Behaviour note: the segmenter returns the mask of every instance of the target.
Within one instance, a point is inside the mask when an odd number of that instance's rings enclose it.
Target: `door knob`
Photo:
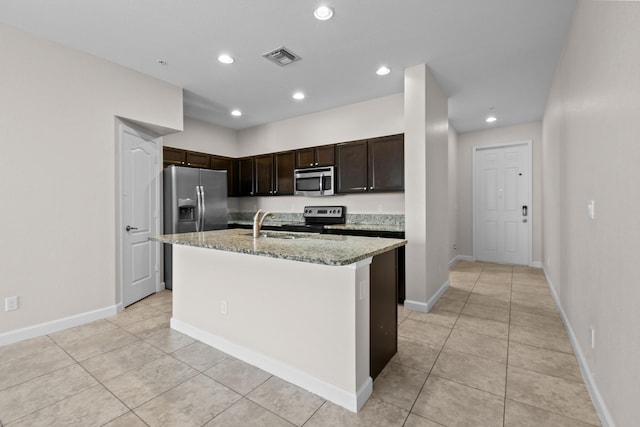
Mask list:
[[[128,232],[132,230],[136,230],[138,229],[137,227],[133,227],[129,225],[127,225],[125,229]]]

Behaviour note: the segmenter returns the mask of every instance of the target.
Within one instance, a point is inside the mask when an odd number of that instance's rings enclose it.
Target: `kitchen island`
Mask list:
[[[373,391],[369,368],[369,350],[370,268],[373,259],[382,259],[393,250],[406,244],[405,240],[305,233],[289,233],[267,232],[265,237],[253,238],[247,229],[230,229],[214,231],[160,236],[155,241],[173,244],[173,313],[171,327],[355,412],[361,408]]]

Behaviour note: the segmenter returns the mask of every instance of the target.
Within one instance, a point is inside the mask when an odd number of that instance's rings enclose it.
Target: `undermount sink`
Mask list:
[[[310,233],[297,233],[285,232],[261,231],[259,238],[278,239],[292,240],[295,239],[306,238],[310,236]],[[247,233],[248,236],[253,236],[253,233]]]

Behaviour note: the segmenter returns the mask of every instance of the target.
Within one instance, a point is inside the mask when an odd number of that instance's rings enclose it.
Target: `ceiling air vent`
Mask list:
[[[285,66],[290,64],[302,58],[284,47],[281,47],[266,53],[261,56],[281,66]]]

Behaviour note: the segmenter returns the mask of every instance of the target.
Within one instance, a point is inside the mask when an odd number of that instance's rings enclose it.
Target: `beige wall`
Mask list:
[[[406,248],[406,295],[405,306],[411,309],[427,312],[446,288],[448,280],[449,238],[448,218],[449,214],[448,167],[449,133],[447,100],[429,68],[424,64],[405,69],[405,234],[408,241]]]
[[[473,153],[474,147],[502,144],[520,141],[531,140],[533,148],[532,193],[533,208],[532,212],[533,254],[532,258],[534,265],[540,265],[542,258],[542,223],[541,219],[542,205],[542,161],[541,157],[542,147],[542,122],[534,122],[515,126],[491,128],[487,130],[458,134],[457,171],[457,241],[458,255],[473,257],[473,228],[472,191]]]
[[[457,227],[457,213],[458,209],[457,188],[457,172],[458,134],[452,126],[449,126],[448,147],[448,189],[449,193],[448,204],[449,243],[449,262],[453,262],[458,254],[457,245],[458,236]]]
[[[9,296],[19,295],[20,309],[9,312],[0,309],[0,344],[3,333],[114,306],[117,302],[116,283],[116,162],[116,115],[166,128],[182,129],[182,89],[82,53],[63,47],[0,24],[2,100],[0,104],[0,139],[2,146],[3,165],[0,169],[0,201],[3,232],[0,247],[0,301]]]
[[[184,120],[184,131],[179,133],[174,133],[163,138],[163,145],[173,147],[231,157],[239,157],[238,139],[238,135],[237,131],[202,121],[185,117]]]
[[[545,112],[543,129],[544,199],[543,218],[544,264],[582,360],[598,397],[602,398],[605,422],[617,426],[634,426],[638,424],[640,393],[640,369],[638,359],[640,352],[640,289],[637,269],[640,235],[640,176],[638,169],[640,156],[640,3],[579,1],[567,42],[555,76]],[[587,217],[587,202],[595,199],[595,220]],[[590,326],[595,329],[595,348],[591,349]]]

